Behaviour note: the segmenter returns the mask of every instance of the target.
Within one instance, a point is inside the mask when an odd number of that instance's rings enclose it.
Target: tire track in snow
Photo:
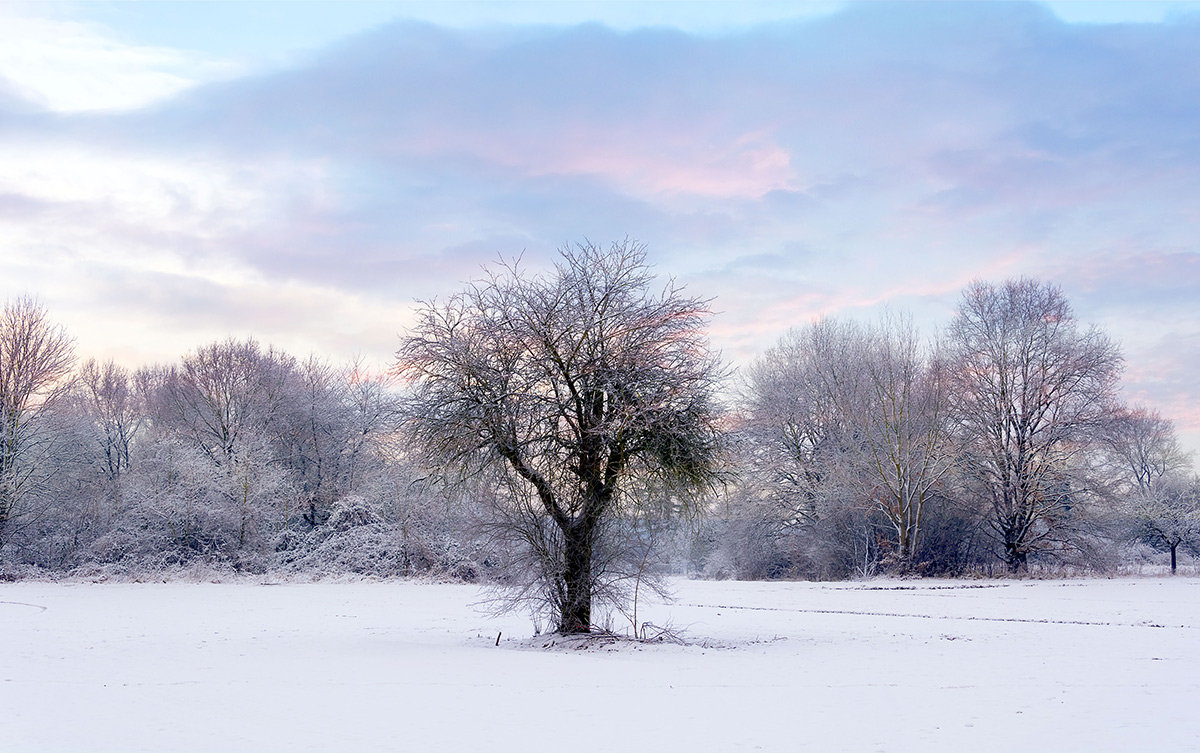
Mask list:
[[[7,605],[23,606],[37,609],[43,612],[47,611],[48,607],[29,603],[10,601],[0,601],[0,604]]]
[[[853,610],[775,607],[766,607],[688,603],[682,603],[677,606],[710,609],[720,609],[838,615],[870,616],[943,620],[1043,624],[1052,624],[1109,627],[1125,627],[1167,629],[1200,629],[1199,625],[1167,625],[1156,623],[1129,623],[1040,618],[996,617],[949,615],[940,615]]]

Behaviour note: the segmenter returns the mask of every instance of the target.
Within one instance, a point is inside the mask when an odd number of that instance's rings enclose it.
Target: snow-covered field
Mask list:
[[[1129,580],[806,583],[677,582],[675,603],[643,606],[643,619],[682,630],[693,644],[544,649],[522,616],[491,617],[471,606],[481,597],[476,587],[396,582],[340,584],[0,584],[0,751],[740,751],[1077,751],[1200,750],[1200,579]]]

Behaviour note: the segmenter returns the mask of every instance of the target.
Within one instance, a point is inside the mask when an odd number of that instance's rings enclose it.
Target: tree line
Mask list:
[[[1120,401],[1121,351],[1101,330],[1078,321],[1060,287],[1032,279],[971,283],[941,338],[923,338],[908,318],[896,313],[870,323],[830,317],[794,328],[738,375],[725,367],[708,345],[709,302],[656,282],[642,245],[626,240],[604,248],[588,242],[562,249],[555,269],[539,275],[506,263],[448,299],[422,303],[386,375],[294,356],[252,340],[229,339],[198,347],[174,363],[129,370],[110,362],[76,362],[73,340],[32,297],[9,300],[0,313],[0,566],[67,572],[144,572],[204,562],[257,572],[406,574],[423,572],[500,581],[519,599],[544,609],[565,632],[592,626],[594,605],[635,611],[637,593],[670,570],[717,577],[849,577],[874,573],[947,574],[1025,569],[1051,562],[1104,570],[1161,550],[1175,569],[1179,552],[1200,553],[1200,485],[1167,417]]]
[[[303,360],[250,339],[217,341],[186,354],[178,363],[131,370],[90,359],[75,368],[72,339],[33,298],[6,302],[0,317],[0,540],[4,563],[65,571],[86,567],[124,572],[155,571],[199,561],[219,562],[251,572],[269,569],[326,571],[384,569],[399,573],[455,564],[454,544],[413,495],[405,453],[397,447],[398,399],[388,379],[351,365],[340,369],[312,356]],[[341,541],[352,533],[360,542]]]
[[[769,524],[768,540],[779,544],[757,565],[804,573],[898,572],[956,574],[1000,564],[1014,574],[1035,560],[1104,568],[1119,564],[1124,543],[1135,541],[1169,552],[1173,572],[1180,545],[1197,552],[1199,486],[1189,456],[1181,451],[1171,422],[1152,410],[1124,405],[1117,392],[1124,361],[1118,347],[1100,329],[1078,322],[1060,287],[1029,278],[998,283],[976,282],[963,291],[956,313],[941,339],[924,342],[905,318],[893,316],[871,325],[829,318],[791,331],[749,368],[743,418],[744,456],[752,472],[739,500],[756,536]]]

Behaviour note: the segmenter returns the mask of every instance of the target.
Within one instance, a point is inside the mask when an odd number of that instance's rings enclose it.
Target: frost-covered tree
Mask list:
[[[127,502],[124,494],[138,437],[145,423],[142,401],[131,376],[126,370],[110,362],[101,364],[89,359],[75,374],[70,388],[45,417],[47,434],[57,448],[46,461],[55,469],[55,481],[46,491],[50,498],[38,520],[36,536],[24,538],[20,559],[47,567],[66,568],[91,558],[95,541],[119,523]]]
[[[289,389],[296,372],[296,359],[273,348],[263,349],[254,339],[241,341],[231,339],[202,347],[184,357],[180,365],[157,370],[150,409],[156,425],[186,438],[216,465],[223,466],[232,462],[244,438],[250,435],[277,435],[280,420],[284,415]]]
[[[1189,476],[1193,458],[1179,446],[1173,422],[1154,411],[1144,408],[1124,408],[1115,412],[1108,423],[1104,435],[1120,506],[1132,523],[1134,536],[1145,543],[1170,555],[1171,573],[1176,572],[1178,550],[1181,546],[1194,548],[1200,541],[1200,480]]]
[[[144,403],[131,374],[111,361],[101,363],[89,358],[80,369],[76,381],[77,409],[94,424],[94,447],[90,448],[97,456],[99,473],[110,482],[117,483],[130,468],[132,447],[146,420]]]
[[[839,455],[852,470],[851,482],[858,493],[885,517],[893,531],[894,550],[890,555],[902,570],[913,564],[927,507],[937,499],[937,487],[945,481],[958,457],[951,426],[945,370],[936,355],[927,351],[911,324],[897,319],[861,333],[849,346],[858,353],[847,360],[857,371],[857,380],[846,374],[843,383],[859,382],[839,401],[851,431],[845,438]],[[832,396],[840,392],[831,388]]]
[[[400,466],[392,455],[392,439],[399,425],[398,397],[390,376],[372,374],[359,363],[338,369],[313,356],[299,365],[278,424],[276,440],[279,461],[290,473],[297,487],[301,514],[312,527],[329,517],[334,502],[351,494],[372,499],[377,495],[367,489]]]
[[[1180,448],[1173,422],[1154,411],[1141,407],[1116,409],[1104,426],[1102,435],[1119,493],[1128,496],[1134,496],[1148,492],[1158,481],[1167,476],[1183,473],[1191,466],[1191,457]]]
[[[65,462],[60,452],[62,447],[48,419],[68,390],[70,372],[74,362],[74,343],[62,327],[51,322],[44,308],[32,298],[23,297],[6,302],[0,310],[0,546],[13,528],[48,504],[53,480],[60,474]]]
[[[964,292],[948,334],[950,372],[955,419],[965,444],[967,469],[976,490],[990,510],[988,520],[1009,570],[1017,572],[1035,550],[1069,539],[1069,522],[1076,517],[1090,483],[1086,478],[1086,456],[1094,447],[1116,405],[1115,394],[1123,360],[1118,348],[1099,329],[1080,327],[1060,287],[1030,279],[1017,279],[998,286],[982,282],[973,283]]]
[[[231,506],[224,503],[219,490],[230,480],[199,448],[172,434],[153,432],[138,446],[131,472],[127,475],[126,504],[112,528],[95,545],[96,556],[102,561],[122,562],[133,568],[155,569],[188,561],[196,557],[228,556],[234,552],[239,521]]]
[[[828,320],[816,325],[791,330],[773,347],[755,361],[747,371],[744,419],[741,432],[744,461],[752,471],[744,479],[746,485],[755,487],[752,493],[762,498],[778,511],[785,527],[818,518],[822,500],[828,495],[837,447],[846,430],[842,418],[823,390],[825,381],[819,373],[826,367],[821,352],[832,324]]]
[[[572,633],[591,630],[593,600],[603,584],[597,565],[604,531],[624,506],[648,503],[630,487],[630,479],[653,480],[681,499],[708,487],[718,478],[718,412],[714,396],[721,368],[708,346],[704,326],[709,312],[704,301],[686,296],[671,283],[656,293],[643,246],[626,240],[607,249],[588,243],[562,249],[554,271],[535,277],[511,264],[445,301],[421,306],[415,327],[401,340],[396,369],[409,386],[408,427],[414,446],[425,449],[431,461],[459,478],[495,471],[507,482],[496,497],[529,545],[543,551],[539,580],[555,610],[558,631]]]
[[[141,456],[149,466],[133,476],[133,497],[140,501],[142,519],[162,521],[173,547],[180,553],[229,558],[265,551],[270,539],[299,507],[281,451],[301,386],[295,358],[273,348],[262,348],[255,340],[228,340],[209,344],[185,356],[178,366],[152,368],[139,374],[150,418],[150,429]]]
[[[831,502],[857,504],[882,516],[891,532],[889,559],[901,570],[912,566],[927,505],[936,498],[935,488],[945,480],[956,460],[944,372],[933,353],[929,353],[910,324],[895,318],[871,327],[830,319],[790,332],[750,370],[747,431],[751,460],[790,519],[814,520],[829,514]]]
[[[85,440],[76,447],[84,472],[79,480],[78,496],[86,498],[97,534],[114,524],[115,518],[120,516],[125,505],[124,494],[137,443],[147,424],[145,393],[139,386],[136,375],[110,361],[101,364],[90,358],[77,373],[72,404]]]
[[[341,491],[342,465],[340,461],[346,444],[349,419],[346,402],[347,389],[337,370],[328,364],[315,358],[310,358],[301,364],[281,437],[281,458],[293,472],[301,498],[299,503],[310,521],[324,516]]]
[[[1136,535],[1144,542],[1170,556],[1170,571],[1173,575],[1177,570],[1177,557],[1180,546],[1191,549],[1193,553],[1200,554],[1200,477],[1172,474],[1158,478],[1154,483],[1135,498],[1132,505]]]

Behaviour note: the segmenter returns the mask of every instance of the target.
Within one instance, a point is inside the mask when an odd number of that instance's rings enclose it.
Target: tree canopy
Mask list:
[[[444,302],[426,304],[398,352],[397,369],[412,389],[408,409],[410,435],[435,463],[461,477],[488,471],[500,471],[513,495],[512,504],[527,497],[534,521],[552,523],[548,560],[540,576],[563,632],[587,632],[591,626],[591,603],[600,581],[592,563],[603,524],[623,504],[639,505],[627,483],[632,478],[655,481],[670,493],[683,496],[712,484],[719,474],[718,411],[715,396],[721,368],[706,338],[707,301],[686,296],[672,284],[655,293],[643,245],[624,240],[606,249],[588,242],[560,250],[560,260],[550,274],[532,277],[516,264],[508,264]]]

